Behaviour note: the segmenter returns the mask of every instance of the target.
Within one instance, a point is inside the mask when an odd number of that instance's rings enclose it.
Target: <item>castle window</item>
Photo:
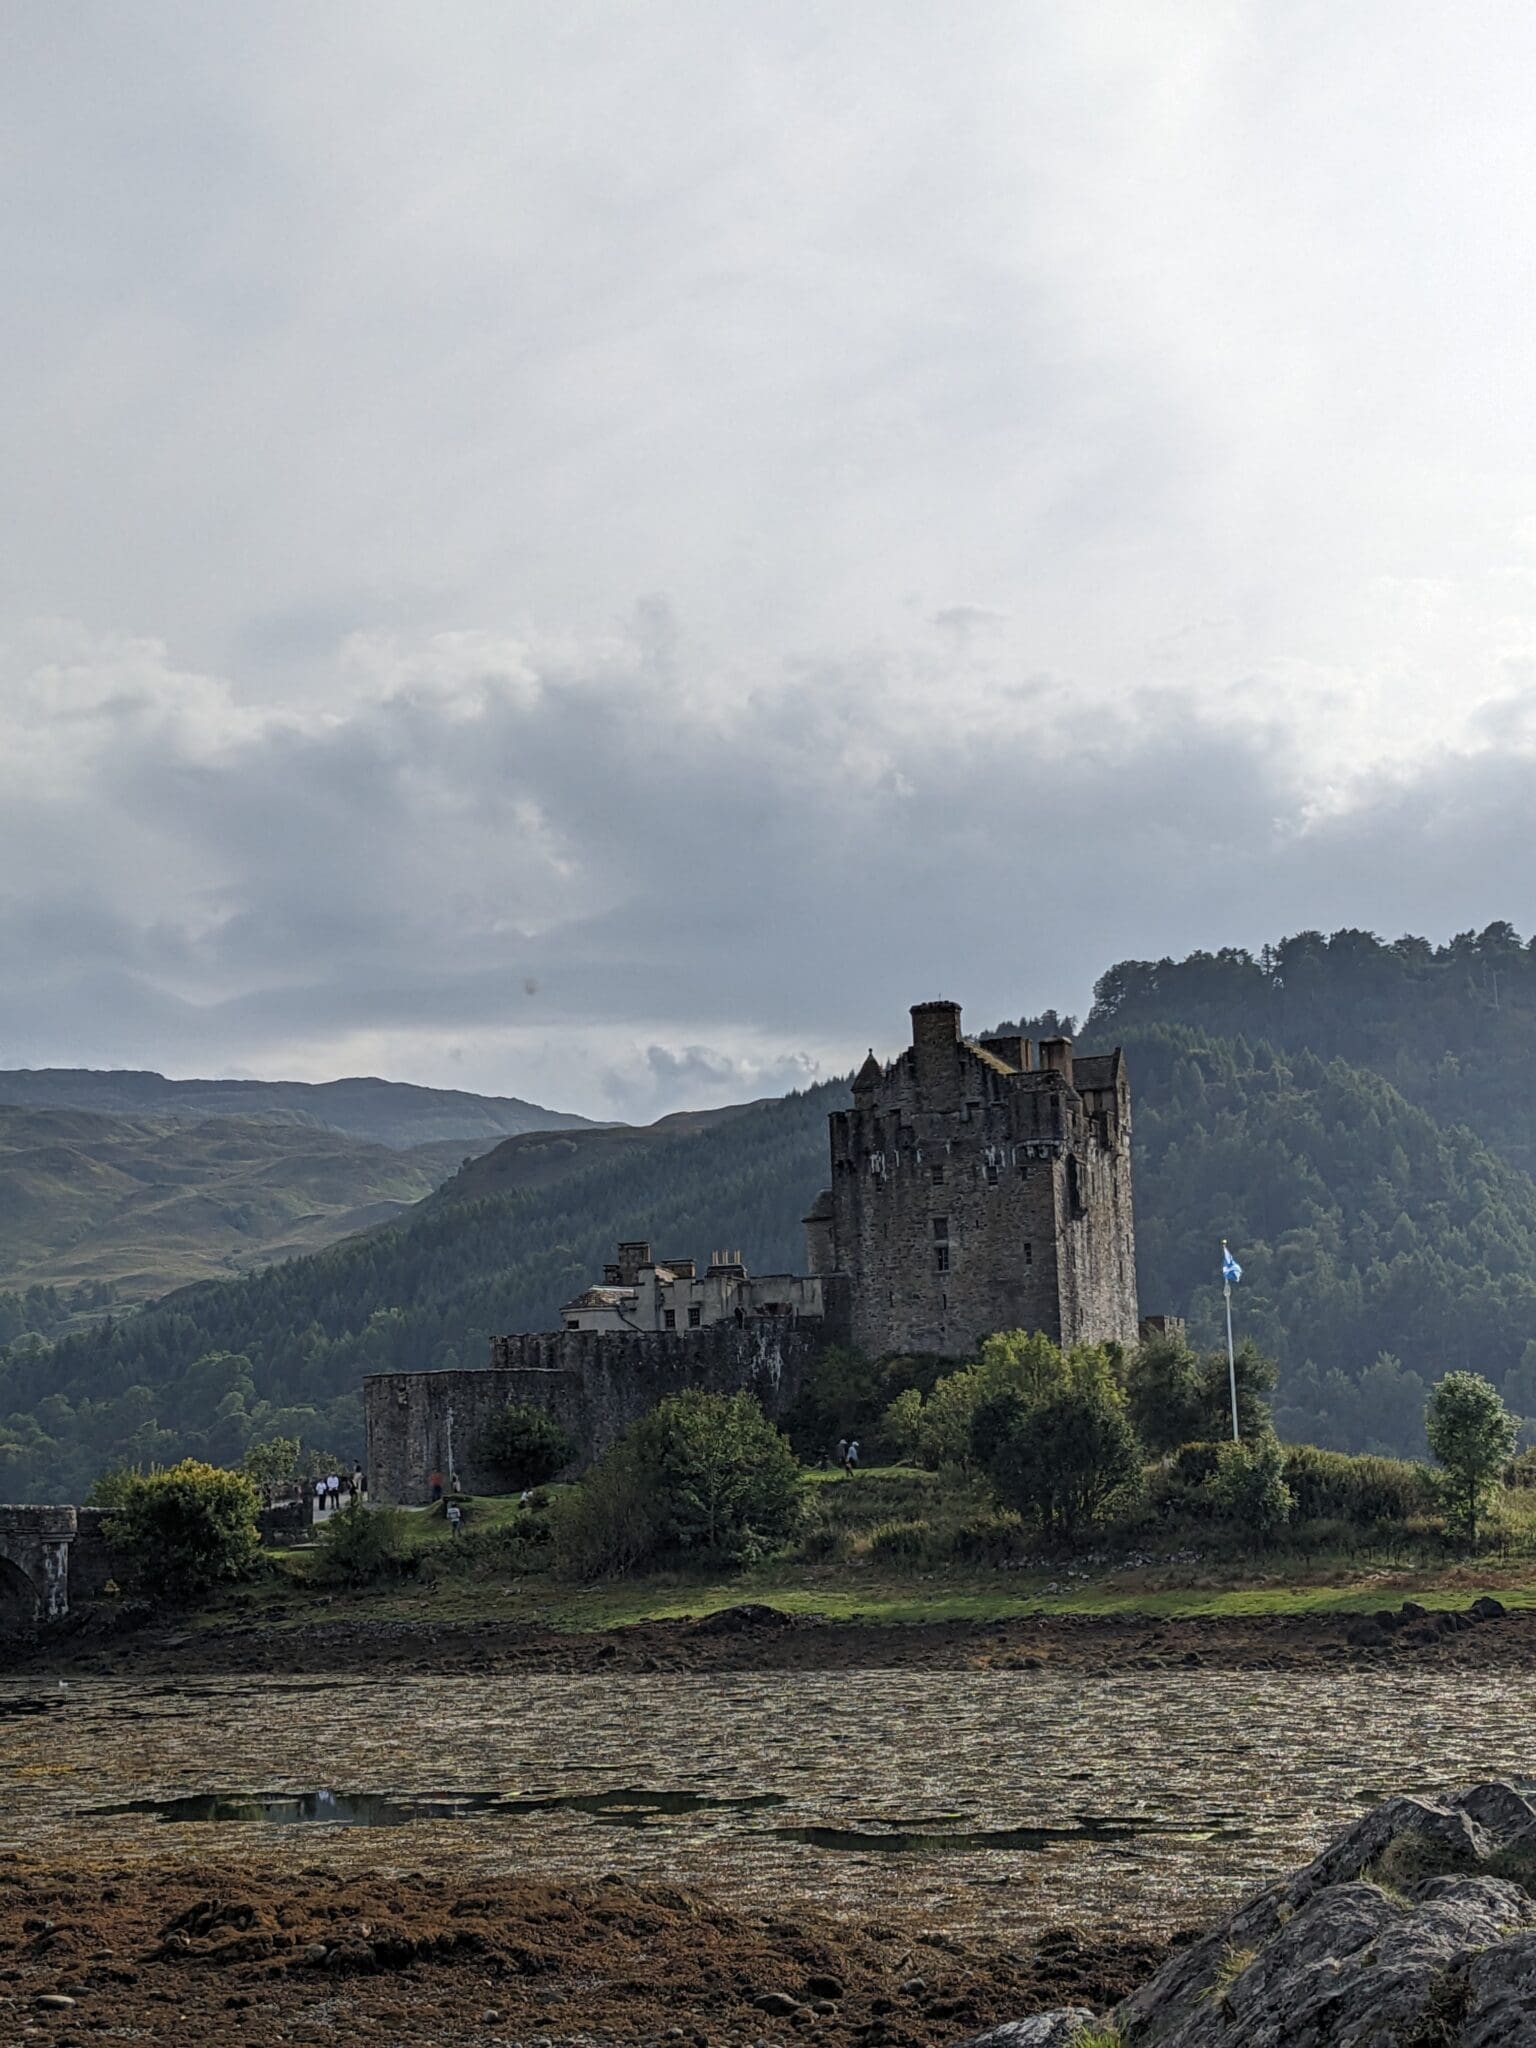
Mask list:
[[[1022,1250],[1023,1262],[1026,1267],[1032,1265],[1032,1243],[1025,1241],[1022,1246]]]
[[[664,1312],[664,1327],[668,1330],[676,1330],[676,1314],[674,1310],[669,1309]]]
[[[989,1161],[984,1168],[986,1185],[995,1186],[999,1184],[999,1169],[995,1161]]]
[[[565,1323],[565,1327],[567,1331],[579,1331],[581,1326],[578,1319],[567,1319]]]
[[[688,1314],[688,1326],[695,1329],[701,1327],[702,1307],[698,1304],[694,1304],[689,1307]]]
[[[947,1312],[948,1305],[947,1294],[941,1294],[941,1311]]]
[[[945,1170],[943,1162],[935,1162],[930,1165],[930,1175],[931,1183],[936,1186],[944,1184]]]
[[[935,1245],[935,1269],[940,1273],[947,1273],[950,1267],[950,1247],[946,1241]]]
[[[949,1235],[949,1221],[947,1217],[937,1217],[932,1220],[932,1229],[933,1237],[937,1240],[947,1239]]]

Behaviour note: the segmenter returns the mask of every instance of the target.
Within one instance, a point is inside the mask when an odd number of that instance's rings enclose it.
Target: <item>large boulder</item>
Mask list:
[[[1389,1801],[1354,1824],[1293,1877],[1250,1898],[1214,1932],[1170,1959],[1154,1978],[1109,2015],[1109,2025],[1140,2048],[1424,2048],[1536,2048],[1536,1902],[1521,1880],[1536,1880],[1536,1806],[1511,1785],[1491,1782],[1446,1801],[1404,1797]]]

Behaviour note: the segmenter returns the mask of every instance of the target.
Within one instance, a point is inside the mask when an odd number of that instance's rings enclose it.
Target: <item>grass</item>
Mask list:
[[[927,1471],[902,1466],[866,1469],[851,1480],[832,1470],[807,1474],[807,1510],[847,1529],[852,1553],[835,1561],[808,1563],[786,1556],[738,1573],[673,1571],[591,1585],[567,1583],[548,1573],[440,1573],[357,1591],[330,1590],[308,1581],[312,1547],[270,1552],[276,1574],[231,1596],[243,1616],[279,1626],[334,1619],[532,1622],[580,1633],[699,1616],[745,1601],[763,1602],[799,1616],[874,1626],[1004,1622],[1049,1615],[1146,1617],[1149,1621],[1260,1616],[1342,1616],[1367,1613],[1411,1597],[1431,1608],[1464,1608],[1477,1593],[1494,1590],[1509,1607],[1536,1606],[1536,1566],[1528,1561],[1430,1559],[1401,1549],[1351,1555],[1307,1553],[1218,1558],[1197,1564],[1150,1563],[1130,1569],[1071,1561],[1003,1571],[984,1566],[871,1560],[870,1532],[919,1510],[939,1519],[972,1511],[976,1500]],[[403,1510],[407,1549],[422,1556],[454,1542],[440,1508]],[[465,1534],[503,1527],[522,1513],[516,1496],[474,1498],[466,1504]],[[214,1626],[230,1618],[230,1598],[207,1608],[200,1620]]]

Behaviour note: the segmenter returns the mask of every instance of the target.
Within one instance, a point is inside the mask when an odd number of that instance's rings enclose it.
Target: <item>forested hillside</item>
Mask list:
[[[1243,1260],[1238,1322],[1281,1362],[1278,1417],[1285,1434],[1350,1448],[1420,1449],[1424,1389],[1447,1370],[1468,1365],[1499,1381],[1515,1410],[1536,1416],[1536,1183],[1522,1167],[1535,1146],[1536,966],[1507,926],[1440,948],[1349,933],[1285,941],[1256,959],[1234,953],[1118,966],[1102,978],[1083,1044],[1124,1043],[1133,1086],[1142,1305],[1189,1314],[1203,1342],[1219,1338],[1218,1242],[1227,1235]],[[542,1326],[627,1234],[682,1253],[738,1244],[757,1269],[800,1265],[800,1215],[825,1177],[825,1114],[842,1097],[840,1085],[626,1136],[514,1141],[479,1160],[398,1226],[238,1282],[195,1288],[141,1314],[50,1348],[25,1338],[0,1359],[0,1492],[23,1498],[82,1490],[103,1463],[197,1451],[233,1457],[250,1434],[280,1429],[349,1451],[357,1444],[357,1382],[366,1371],[480,1361],[490,1332]]]
[[[801,1266],[801,1218],[824,1173],[826,1113],[844,1094],[837,1083],[724,1117],[662,1130],[653,1146],[616,1158],[611,1151],[545,1190],[430,1201],[406,1223],[237,1281],[190,1288],[155,1307],[50,1346],[25,1338],[0,1357],[0,1497],[80,1497],[104,1464],[164,1460],[191,1450],[216,1459],[236,1459],[252,1434],[292,1433],[350,1454],[360,1446],[359,1380],[366,1372],[483,1362],[492,1332],[547,1327],[562,1302],[591,1278],[621,1236],[647,1235],[678,1253],[740,1246],[760,1271]]]
[[[1358,930],[1300,933],[1254,955],[1238,949],[1193,954],[1180,961],[1122,961],[1101,976],[1083,1038],[1095,1047],[1116,1042],[1136,1026],[1166,1024],[1198,1028],[1217,1038],[1246,1039],[1372,1069],[1443,1125],[1467,1124],[1508,1161],[1536,1172],[1536,939],[1524,942],[1512,926],[1501,921],[1437,947],[1412,935],[1387,943]]]

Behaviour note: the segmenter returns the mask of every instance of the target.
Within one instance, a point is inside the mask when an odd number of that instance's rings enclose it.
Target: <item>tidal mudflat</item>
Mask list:
[[[357,1678],[167,1682],[36,1678],[0,1689],[0,1707],[22,1695],[57,1699],[46,1714],[0,1714],[0,1800],[7,1846],[62,1868],[182,1860],[275,1871],[450,1870],[456,1874],[697,1884],[740,1906],[773,1906],[794,1895],[842,1915],[918,1914],[953,1929],[1026,1931],[1052,1923],[1155,1932],[1205,1922],[1252,1885],[1298,1864],[1336,1827],[1390,1791],[1438,1788],[1480,1777],[1536,1775],[1536,1675],[1381,1671],[1326,1673],[1149,1672],[1102,1678],[1044,1672],[901,1672]]]

